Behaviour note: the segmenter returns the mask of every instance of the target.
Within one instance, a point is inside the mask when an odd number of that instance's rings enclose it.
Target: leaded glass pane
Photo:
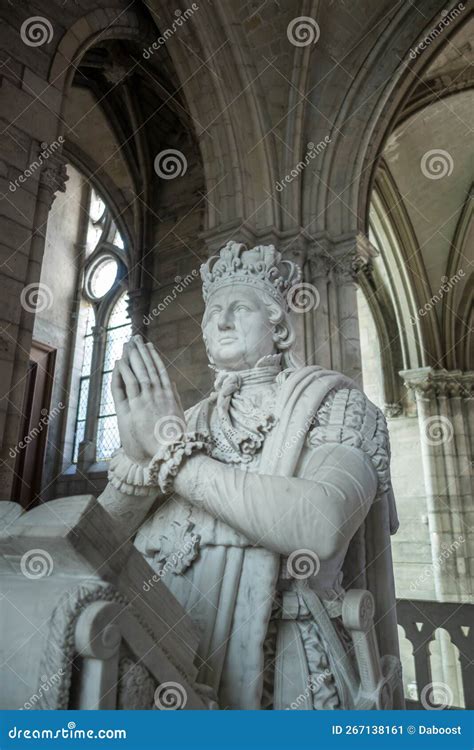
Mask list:
[[[99,417],[98,421],[97,440],[97,446],[96,455],[97,461],[101,461],[110,459],[112,455],[120,446],[120,440],[116,416],[108,416],[106,417]]]
[[[109,415],[115,415],[115,407],[111,391],[111,386],[112,372],[104,372],[102,380],[101,394],[100,409],[100,416]]]
[[[111,385],[112,371],[116,360],[121,357],[124,343],[130,339],[132,328],[128,313],[128,297],[125,293],[119,299],[115,305],[110,316],[107,331],[104,359],[104,366],[102,379],[100,404],[98,424],[96,456],[98,461],[108,460],[120,445],[120,441],[114,403],[111,391]]]
[[[108,324],[108,329],[123,325],[130,325],[130,320],[128,314],[128,295],[124,293],[119,299],[115,305],[110,316]]]
[[[130,339],[131,333],[131,325],[128,325],[110,330],[107,335],[104,364],[104,371],[108,371],[113,369],[116,360],[121,357],[124,343]]]
[[[77,463],[78,459],[79,445],[83,441],[85,432],[85,422],[77,422],[76,426],[74,447],[73,456],[73,463]]]
[[[86,419],[88,397],[89,391],[89,385],[90,381],[88,377],[81,379],[79,400],[77,421],[81,421]]]
[[[86,327],[85,336],[90,335],[95,324],[95,315],[93,307],[91,304],[88,304],[87,307],[88,312],[87,313]]]
[[[84,342],[84,350],[82,371],[81,374],[83,378],[90,375],[92,361],[93,345],[93,337],[90,335],[85,337]]]

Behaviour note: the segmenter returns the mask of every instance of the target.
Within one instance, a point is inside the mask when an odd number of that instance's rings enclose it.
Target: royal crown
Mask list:
[[[244,284],[266,293],[273,297],[279,304],[288,309],[291,289],[301,281],[301,270],[296,264],[288,260],[283,260],[281,255],[273,245],[261,245],[248,249],[245,244],[230,241],[220,250],[219,254],[210,258],[200,269],[203,285],[203,296],[206,303],[213,292],[220,287],[240,284]]]

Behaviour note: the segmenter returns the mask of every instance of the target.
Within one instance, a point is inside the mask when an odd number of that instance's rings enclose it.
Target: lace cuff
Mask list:
[[[161,487],[161,491],[165,494],[173,490],[173,483],[182,462],[185,457],[190,455],[194,452],[203,450],[209,455],[209,438],[205,434],[196,432],[184,433],[178,440],[159,449],[151,461],[146,471],[147,477],[147,484]]]
[[[124,452],[121,447],[112,457],[109,464],[108,477],[109,482],[118,490],[126,495],[143,496],[149,496],[158,492],[156,486],[150,486],[147,480],[147,467],[133,462]]]

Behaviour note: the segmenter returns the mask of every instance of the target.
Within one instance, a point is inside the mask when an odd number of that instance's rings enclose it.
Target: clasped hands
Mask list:
[[[129,459],[142,465],[147,465],[159,449],[164,447],[185,432],[186,426],[183,408],[178,394],[174,385],[170,380],[164,364],[153,344],[144,342],[141,336],[135,335],[124,345],[122,357],[116,361],[112,376],[111,388],[115,406],[122,447]]]

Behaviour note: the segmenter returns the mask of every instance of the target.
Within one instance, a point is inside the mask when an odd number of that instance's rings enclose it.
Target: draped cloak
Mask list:
[[[175,495],[144,524],[137,535],[136,544],[153,565],[180,549],[187,551],[173,571],[165,571],[163,580],[190,615],[202,635],[198,652],[199,682],[213,687],[221,708],[261,709],[264,667],[264,647],[280,570],[281,556],[273,551],[253,545],[239,532]],[[379,482],[378,491],[365,519],[349,544],[342,569],[344,590],[353,587],[369,589],[375,598],[376,630],[380,653],[399,656],[390,536],[398,529],[398,520],[388,472],[389,450],[388,437],[381,446],[379,437],[378,453],[385,456],[387,482]],[[313,366],[282,372],[279,376],[280,387],[275,407],[275,424],[264,440],[258,474],[293,478],[308,435],[308,426],[332,391],[358,389],[355,383],[341,374]],[[188,430],[199,431],[209,427],[210,401],[205,399],[186,412]],[[368,420],[356,443],[377,463],[377,447],[370,442],[377,426]],[[328,440],[344,442],[346,432],[336,426]],[[396,690],[393,708],[402,707],[402,694]],[[359,391],[361,397],[381,416],[379,410]],[[303,678],[298,689],[302,692],[307,687]]]

